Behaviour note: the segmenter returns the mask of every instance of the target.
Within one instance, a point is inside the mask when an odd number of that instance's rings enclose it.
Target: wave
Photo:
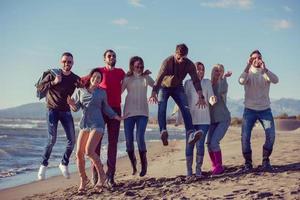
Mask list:
[[[36,167],[23,167],[19,168],[12,168],[5,171],[1,171],[0,174],[0,178],[4,178],[14,176],[18,174],[30,171],[36,170]]]
[[[6,128],[21,129],[34,129],[39,128],[38,125],[39,124],[0,124],[0,127],[2,128]]]
[[[7,135],[0,135],[0,139],[7,138],[9,136]]]

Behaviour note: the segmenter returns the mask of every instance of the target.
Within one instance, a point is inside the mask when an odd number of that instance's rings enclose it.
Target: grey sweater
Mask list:
[[[99,128],[103,128],[104,130],[105,125],[103,117],[102,110],[109,118],[113,118],[117,115],[108,104],[107,102],[107,98],[105,90],[98,88],[93,91],[93,93],[90,93],[87,89],[83,88],[80,88],[75,91],[73,98],[75,100],[76,106],[76,110],[77,112],[80,108],[84,111],[83,112],[80,122],[80,127],[81,129],[92,128],[90,129]]]
[[[225,79],[221,79],[217,84],[212,86],[213,87],[213,91],[215,95],[217,98],[217,103],[212,106],[210,106],[210,109],[211,123],[214,123],[223,122],[231,119],[230,113],[226,105],[226,100],[223,96],[227,96],[228,87],[227,80]]]

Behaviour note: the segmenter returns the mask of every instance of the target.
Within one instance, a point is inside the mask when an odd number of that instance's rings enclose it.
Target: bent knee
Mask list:
[[[83,158],[85,154],[86,153],[82,150],[80,150],[76,152],[76,157],[79,158]]]

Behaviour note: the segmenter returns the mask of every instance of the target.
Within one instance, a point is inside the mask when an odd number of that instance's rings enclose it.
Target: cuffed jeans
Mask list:
[[[148,117],[146,116],[131,116],[133,117],[129,117],[124,120],[124,128],[126,140],[126,148],[127,152],[134,151],[134,128],[136,124],[136,139],[138,146],[139,151],[146,151],[145,137],[145,133],[148,121]]]
[[[56,142],[57,136],[57,131],[58,121],[60,121],[65,131],[67,140],[67,145],[61,162],[62,164],[67,166],[69,163],[69,159],[71,155],[74,148],[75,142],[75,132],[74,123],[72,115],[70,111],[61,111],[53,109],[49,109],[47,113],[48,136],[48,142],[45,148],[41,163],[42,165],[47,166],[52,150],[53,147]]]
[[[207,140],[208,151],[210,152],[214,152],[222,150],[220,148],[220,142],[225,135],[230,124],[231,120],[229,118],[229,120],[221,122],[213,123],[212,122],[209,128]]]
[[[254,126],[257,120],[260,122],[265,132],[265,142],[262,148],[272,151],[274,142],[275,140],[275,128],[273,116],[270,108],[265,110],[259,111],[254,110],[247,108],[244,109],[244,110],[242,126],[242,134],[241,132],[242,138],[241,137],[242,146],[242,150],[243,154],[252,152],[251,145],[251,133]]]
[[[165,87],[161,87],[158,94],[158,120],[160,131],[167,130],[166,125],[166,113],[168,100],[170,96],[174,99],[175,102],[178,106],[182,114],[182,117],[184,121],[185,127],[187,133],[188,133],[195,130],[194,129],[190,112],[186,95],[184,89],[182,85],[180,85],[180,86],[167,88]]]
[[[104,120],[107,126],[108,136],[108,142],[107,161],[107,168],[108,166],[107,173],[109,175],[113,175],[115,174],[116,166],[117,150],[117,146],[119,135],[120,125],[120,121],[119,121],[115,119],[111,119],[107,116],[104,114],[103,113],[104,119]],[[97,155],[101,156],[100,155],[101,145],[102,139],[101,139],[98,144],[95,151],[96,151]],[[112,108],[120,117],[121,113],[121,108],[119,107],[112,107]]]
[[[201,137],[196,143],[192,145],[188,143],[188,135],[186,135],[186,152],[185,150],[186,156],[193,156],[194,145],[195,146],[196,144],[197,154],[199,156],[204,156],[204,146],[205,140],[209,127],[208,123],[207,125],[202,124],[204,125],[194,125],[195,130],[202,130],[203,133]]]

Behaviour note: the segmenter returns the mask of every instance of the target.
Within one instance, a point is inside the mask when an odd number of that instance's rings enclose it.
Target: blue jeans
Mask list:
[[[209,128],[207,141],[208,149],[209,152],[213,152],[220,151],[220,142],[225,135],[230,124],[231,120],[229,118],[229,120],[221,122],[213,123],[212,122]]]
[[[204,156],[204,146],[206,135],[208,131],[209,127],[209,124],[204,124],[202,125],[194,125],[195,130],[202,130],[203,134],[200,139],[196,142],[197,155],[202,156]],[[195,144],[192,145],[188,143],[188,135],[186,135],[186,152],[185,150],[186,156],[193,156],[193,152]]]
[[[133,117],[129,117],[124,120],[124,129],[126,140],[126,144],[127,152],[132,151],[134,151],[134,128],[136,124],[136,138],[138,146],[139,151],[146,151],[145,137],[144,139],[147,124],[148,122],[148,117],[146,116],[131,116]]]
[[[252,152],[250,139],[251,141],[251,133],[254,126],[258,119],[264,129],[265,133],[265,142],[263,146],[263,148],[268,150],[271,151],[273,150],[273,146],[275,139],[275,128],[273,116],[270,108],[265,110],[259,111],[254,110],[246,108],[244,110],[242,126],[242,134],[241,132],[242,138],[241,137],[242,146],[242,150],[243,154]]]
[[[65,131],[67,140],[67,145],[61,162],[62,164],[67,166],[69,163],[69,159],[74,148],[75,142],[75,130],[74,125],[73,118],[70,111],[61,111],[53,109],[49,109],[47,113],[48,136],[48,142],[45,148],[41,164],[45,166],[47,166],[52,150],[53,147],[56,142],[57,136],[57,131],[58,121],[60,121]]]
[[[168,100],[170,96],[174,99],[175,102],[178,106],[182,114],[182,117],[184,121],[185,127],[187,133],[188,133],[195,130],[194,129],[190,112],[186,95],[184,89],[182,85],[179,86],[170,88],[162,87],[161,87],[158,94],[158,120],[160,131],[167,130],[166,127],[166,113]]]

